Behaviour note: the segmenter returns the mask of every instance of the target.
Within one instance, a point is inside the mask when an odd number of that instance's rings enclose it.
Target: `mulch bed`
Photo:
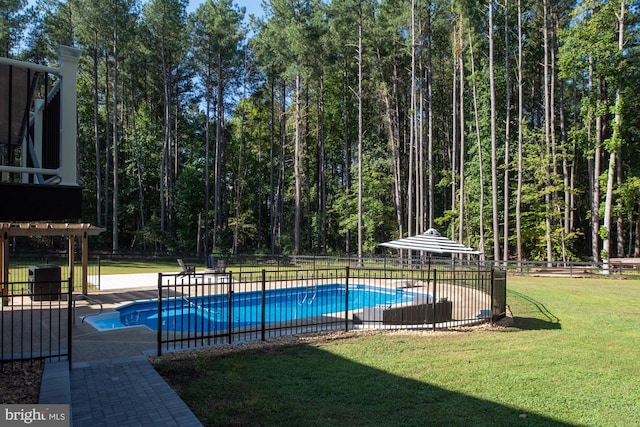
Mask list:
[[[39,400],[39,395],[44,365],[42,360],[6,362],[0,363],[0,404],[37,404]]]
[[[281,336],[264,341],[256,340],[227,345],[220,345],[198,349],[166,353],[161,356],[150,356],[149,359],[153,365],[162,361],[194,359],[200,356],[218,356],[238,352],[260,350],[264,351],[284,345],[290,345],[300,343],[312,345],[331,341],[369,335],[391,334],[400,335],[423,335],[434,336],[449,335],[482,330],[498,330],[511,327],[513,323],[513,315],[508,307],[506,317],[495,323],[483,323],[472,326],[466,326],[435,330],[425,329],[393,330],[365,329],[355,329],[348,332],[340,331],[327,331],[323,332]]]

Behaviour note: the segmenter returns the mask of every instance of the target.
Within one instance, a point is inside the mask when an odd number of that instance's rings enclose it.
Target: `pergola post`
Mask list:
[[[72,235],[68,235],[68,256],[69,278],[69,285],[72,294],[73,293],[75,282],[74,278],[75,256],[75,237]]]
[[[82,293],[86,295],[88,294],[88,249],[89,251],[88,244],[88,235],[86,231],[82,235],[81,247],[82,259]]]

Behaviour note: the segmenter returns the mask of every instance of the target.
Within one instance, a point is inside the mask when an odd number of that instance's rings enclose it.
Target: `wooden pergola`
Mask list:
[[[19,222],[17,223],[0,223],[0,285],[2,285],[2,294],[5,298],[8,293],[8,286],[4,286],[9,282],[9,246],[11,237],[58,236],[67,237],[68,241],[68,261],[71,283],[74,284],[73,277],[75,264],[74,260],[75,242],[76,237],[80,237],[81,243],[82,285],[82,294],[88,294],[88,237],[98,235],[106,230],[89,224],[67,223],[29,223]]]

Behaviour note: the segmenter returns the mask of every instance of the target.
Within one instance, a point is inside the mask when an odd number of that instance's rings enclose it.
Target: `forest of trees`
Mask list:
[[[619,256],[640,256],[640,108],[639,4],[622,0],[484,0],[263,0],[263,17],[245,17],[245,10],[230,0],[205,0],[190,14],[185,0],[39,0],[31,7],[26,0],[3,0],[0,15],[0,56],[53,64],[58,44],[82,48],[78,88],[78,135],[84,203],[84,221],[107,228],[100,244],[115,252],[128,249],[245,253],[368,254],[379,251],[379,242],[421,233],[432,227],[496,260],[602,260]]]

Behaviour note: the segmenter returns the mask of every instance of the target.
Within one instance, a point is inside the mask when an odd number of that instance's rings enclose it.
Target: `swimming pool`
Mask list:
[[[231,295],[221,294],[167,299],[162,301],[162,331],[179,331],[202,332],[228,329],[229,325],[235,328],[260,325],[264,319],[264,323],[286,322],[362,309],[366,307],[385,306],[403,303],[411,303],[417,298],[430,300],[428,295],[405,289],[394,289],[358,284],[349,286],[349,292],[346,296],[346,286],[342,284],[323,284],[268,290],[264,294],[260,291],[236,292]],[[143,325],[157,332],[158,326],[158,300],[147,300],[130,303],[117,308],[115,312],[86,317],[86,322],[102,331]]]

